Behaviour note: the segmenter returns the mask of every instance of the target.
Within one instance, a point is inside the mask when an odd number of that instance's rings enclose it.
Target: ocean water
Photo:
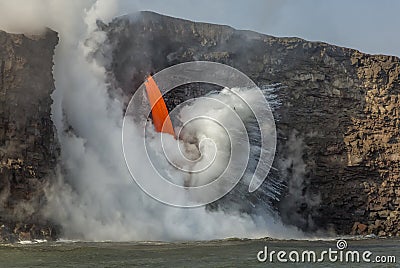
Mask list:
[[[228,239],[228,240],[193,242],[175,242],[171,243],[161,242],[125,242],[121,243],[111,242],[48,242],[32,244],[0,244],[0,267],[192,267],[293,267],[400,267],[400,239],[374,239],[346,240],[347,244],[346,250],[359,251],[361,256],[362,252],[369,251],[373,254],[369,257],[370,263],[362,262],[349,262],[341,261],[332,262],[325,258],[323,262],[307,262],[294,263],[290,261],[286,263],[279,262],[275,256],[272,261],[260,262],[257,257],[258,252],[268,248],[268,252],[273,251],[284,251],[288,253],[292,251],[314,251],[318,254],[327,249],[337,250],[337,241],[333,240],[299,241],[290,240],[286,241],[265,239],[253,240]],[[396,257],[396,263],[375,263],[375,256],[392,256]]]

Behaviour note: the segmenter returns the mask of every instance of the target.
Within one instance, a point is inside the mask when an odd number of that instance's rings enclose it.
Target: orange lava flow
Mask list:
[[[175,132],[170,118],[169,113],[164,100],[160,91],[152,76],[149,76],[145,82],[146,89],[148,98],[151,108],[153,123],[157,132],[167,133],[173,135],[175,138]]]

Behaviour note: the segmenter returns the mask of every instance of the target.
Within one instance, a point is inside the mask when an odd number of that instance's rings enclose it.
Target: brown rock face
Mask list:
[[[50,117],[52,100],[50,95],[54,89],[54,84],[52,73],[54,49],[58,41],[57,33],[48,30],[43,36],[31,36],[10,34],[0,31],[0,240],[11,241],[19,239],[44,238],[50,239],[55,237],[54,227],[40,216],[40,209],[45,202],[43,190],[47,183],[53,178],[58,151],[53,124]]]
[[[214,61],[230,65],[244,72],[261,87],[274,85],[271,92],[280,104],[274,112],[277,121],[278,139],[278,148],[275,164],[287,186],[276,206],[285,222],[309,230],[333,227],[337,232],[346,234],[353,233],[388,235],[400,235],[400,178],[399,165],[400,153],[399,126],[400,60],[396,57],[367,55],[354,50],[316,42],[310,42],[296,38],[278,38],[247,31],[238,31],[226,26],[190,22],[146,12],[133,17],[117,19],[108,26],[102,25],[109,35],[110,43],[114,46],[112,62],[109,67],[117,85],[128,97],[142,83],[145,75],[178,63],[196,60]],[[175,99],[183,99],[178,94]]]

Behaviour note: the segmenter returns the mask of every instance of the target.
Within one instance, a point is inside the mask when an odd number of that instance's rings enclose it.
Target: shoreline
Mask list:
[[[200,244],[207,245],[228,243],[255,242],[325,242],[336,241],[342,239],[349,241],[357,241],[400,240],[400,237],[395,236],[387,237],[381,237],[373,235],[368,235],[366,236],[347,236],[325,237],[308,238],[300,239],[299,238],[293,239],[280,239],[267,237],[261,238],[242,238],[234,237],[221,239],[203,240],[188,240],[166,241],[159,240],[125,241],[114,241],[110,240],[102,241],[77,240],[59,239],[55,241],[51,241],[39,239],[29,240],[25,240],[14,242],[0,242],[0,247],[4,246],[17,245],[21,246],[38,245],[74,244],[116,244],[123,245],[125,244],[141,246],[146,245],[154,246],[165,245],[191,245]]]

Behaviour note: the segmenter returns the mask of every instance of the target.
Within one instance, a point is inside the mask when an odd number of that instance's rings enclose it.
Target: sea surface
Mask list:
[[[288,254],[292,251],[296,251],[300,254],[304,251],[315,251],[317,255],[328,249],[337,250],[337,240],[318,240],[310,241],[261,239],[257,240],[235,239],[195,242],[113,242],[76,242],[68,241],[33,243],[0,244],[0,267],[143,267],[272,267],[400,267],[400,239],[346,239],[347,246],[342,252],[358,250],[361,254],[366,251],[372,252],[369,263],[365,263],[361,259],[359,263],[340,261],[332,262],[326,257],[322,262],[318,262],[282,263],[273,254],[273,261],[260,262],[257,257],[258,253],[268,247],[268,254],[272,251],[284,251]],[[397,263],[375,263],[375,256],[395,256]],[[295,260],[296,254],[292,252],[292,256]],[[261,258],[265,255],[260,253]]]

